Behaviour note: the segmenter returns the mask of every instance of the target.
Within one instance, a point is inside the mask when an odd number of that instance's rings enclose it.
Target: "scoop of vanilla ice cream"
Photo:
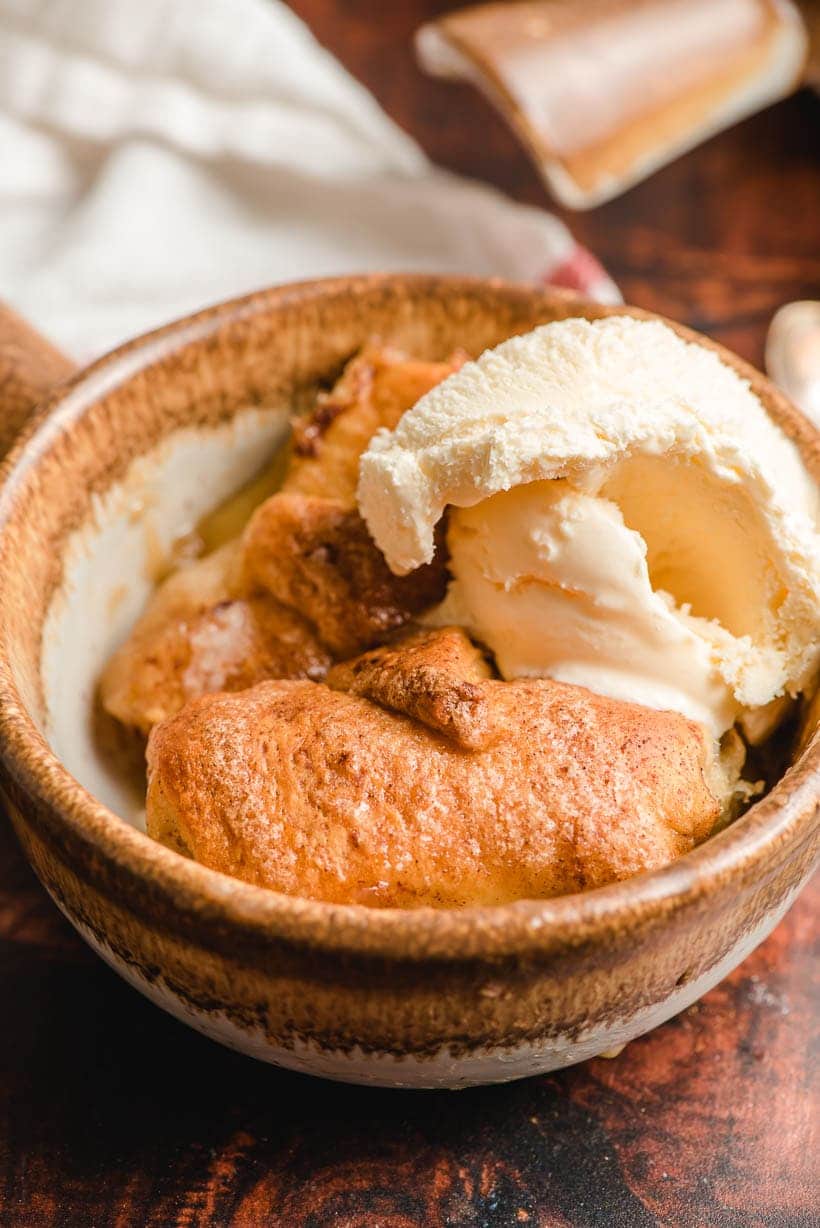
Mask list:
[[[466,366],[420,400],[392,432],[380,432],[361,461],[358,505],[392,569],[405,572],[432,558],[434,526],[449,505],[450,589],[431,621],[464,624],[494,652],[502,676],[541,675],[585,685],[600,693],[683,712],[721,734],[739,718],[807,685],[820,657],[820,562],[818,494],[796,448],[769,418],[747,383],[705,346],[686,342],[661,322],[615,316],[593,322],[569,318],[508,341]]]
[[[546,673],[561,681],[591,686],[600,693],[654,707],[678,710],[713,728],[725,729],[734,722],[738,708],[713,658],[720,629],[707,623],[707,634],[699,634],[666,593],[653,591],[647,565],[647,546],[638,532],[627,527],[616,503],[574,490],[565,480],[533,482],[496,495],[454,515],[447,533],[455,575],[446,600],[428,619],[435,625],[460,624],[470,629],[493,649],[499,670],[506,679]]]

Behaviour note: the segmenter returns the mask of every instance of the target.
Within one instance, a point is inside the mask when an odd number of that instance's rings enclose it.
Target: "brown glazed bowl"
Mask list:
[[[817,859],[820,740],[817,735],[771,792],[732,826],[664,870],[581,895],[457,911],[368,910],[286,897],[215,873],[151,841],[140,829],[139,802],[98,751],[92,735],[94,680],[108,650],[126,632],[151,588],[152,567],[180,529],[248,478],[282,434],[284,408],[336,373],[345,359],[373,333],[435,358],[460,345],[474,353],[542,322],[579,314],[592,318],[624,310],[591,305],[562,292],[449,277],[376,276],[323,281],[273,289],[202,312],[130,343],[65,382],[48,396],[5,462],[0,503],[0,741],[4,798],[25,853],[51,896],[87,942],[134,987],[182,1020],[227,1045],[268,1061],[341,1080],[414,1087],[453,1086],[506,1080],[554,1069],[615,1048],[678,1013],[714,985],[768,935],[803,887]],[[746,378],[820,478],[820,437],[765,378],[719,347],[712,347]],[[0,357],[19,417],[27,389],[63,374],[62,360],[46,348],[39,369],[18,321],[16,340],[0,342]]]

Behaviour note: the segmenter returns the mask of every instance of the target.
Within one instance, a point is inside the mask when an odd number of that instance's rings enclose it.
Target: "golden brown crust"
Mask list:
[[[101,678],[100,695],[104,708],[123,723],[147,734],[153,725],[178,711],[191,697],[222,690],[241,690],[270,677],[321,678],[331,661],[303,618],[268,596],[238,597],[233,580],[237,550],[231,543],[212,555],[172,575],[157,590],[151,603],[125,644],[111,657]]]
[[[147,732],[158,721],[177,711],[188,699],[217,690],[241,690],[265,678],[322,677],[332,657],[348,657],[382,638],[443,597],[445,582],[443,558],[401,580],[392,575],[354,507],[359,456],[378,427],[392,427],[416,399],[463,363],[462,353],[443,363],[414,360],[401,351],[370,343],[347,365],[332,391],[321,396],[313,413],[297,425],[282,493],[262,504],[241,538],[171,576],[160,586],[128,640],[109,661],[100,682],[104,708],[122,722]]]
[[[149,744],[148,831],[208,866],[282,892],[330,901],[392,906],[456,906],[549,896],[602,885],[672,861],[709,833],[720,811],[703,778],[709,750],[703,729],[675,713],[653,711],[548,680],[473,683],[482,690],[500,734],[487,748],[470,753],[412,719],[389,712],[359,695],[308,682],[267,682],[241,694],[201,698],[153,731]]]
[[[485,658],[461,628],[451,627],[432,631],[419,631],[333,667],[325,680],[332,688],[360,695],[387,708],[413,718],[468,750],[485,749],[500,733],[493,707],[480,683],[491,677],[491,670]]]
[[[331,392],[319,395],[314,412],[295,422],[293,449],[289,470],[282,487],[283,491],[336,499],[351,507],[355,506],[359,459],[374,433],[380,428],[393,429],[404,412],[433,387],[462,366],[468,355],[458,350],[446,362],[438,363],[409,357],[404,351],[372,341],[347,364]]]
[[[267,500],[255,513],[242,538],[243,586],[252,591],[265,590],[301,613],[315,628],[319,639],[337,659],[351,656],[384,638],[445,596],[447,577],[441,549],[432,564],[423,566],[406,576],[396,577],[389,569],[358,512],[335,500],[297,494],[280,493]]]

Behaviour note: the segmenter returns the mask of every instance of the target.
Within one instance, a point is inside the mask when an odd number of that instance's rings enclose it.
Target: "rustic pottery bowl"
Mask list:
[[[149,593],[156,562],[181,530],[247,479],[282,435],[285,407],[334,372],[373,333],[435,358],[460,345],[474,352],[542,322],[577,314],[593,318],[613,312],[554,291],[445,277],[378,276],[324,281],[274,289],[203,312],[125,345],[49,394],[6,462],[0,502],[0,739],[4,798],[25,853],[53,899],[91,946],[130,983],[159,1005],[209,1036],[258,1058],[336,1079],[399,1086],[454,1086],[506,1080],[563,1066],[613,1049],[671,1017],[710,989],[766,937],[794,900],[817,860],[820,741],[817,736],[771,792],[734,825],[666,869],[582,895],[458,911],[381,911],[289,898],[215,873],[153,842],[140,829],[139,802],[97,748],[93,734],[94,679],[111,646],[124,635]],[[19,320],[0,337],[0,359],[18,418],[36,386],[65,373],[65,362],[43,343],[37,351]],[[819,436],[763,377],[718,347],[713,347],[745,377],[820,476]]]

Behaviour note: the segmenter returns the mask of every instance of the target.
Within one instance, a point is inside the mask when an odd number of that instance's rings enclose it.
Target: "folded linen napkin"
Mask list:
[[[493,189],[437,169],[279,0],[8,0],[0,0],[0,295],[75,357],[89,358],[129,336],[218,299],[284,280],[375,269],[441,271],[555,282],[616,302],[618,291],[594,259],[575,244],[563,223],[544,211],[515,204]]]

